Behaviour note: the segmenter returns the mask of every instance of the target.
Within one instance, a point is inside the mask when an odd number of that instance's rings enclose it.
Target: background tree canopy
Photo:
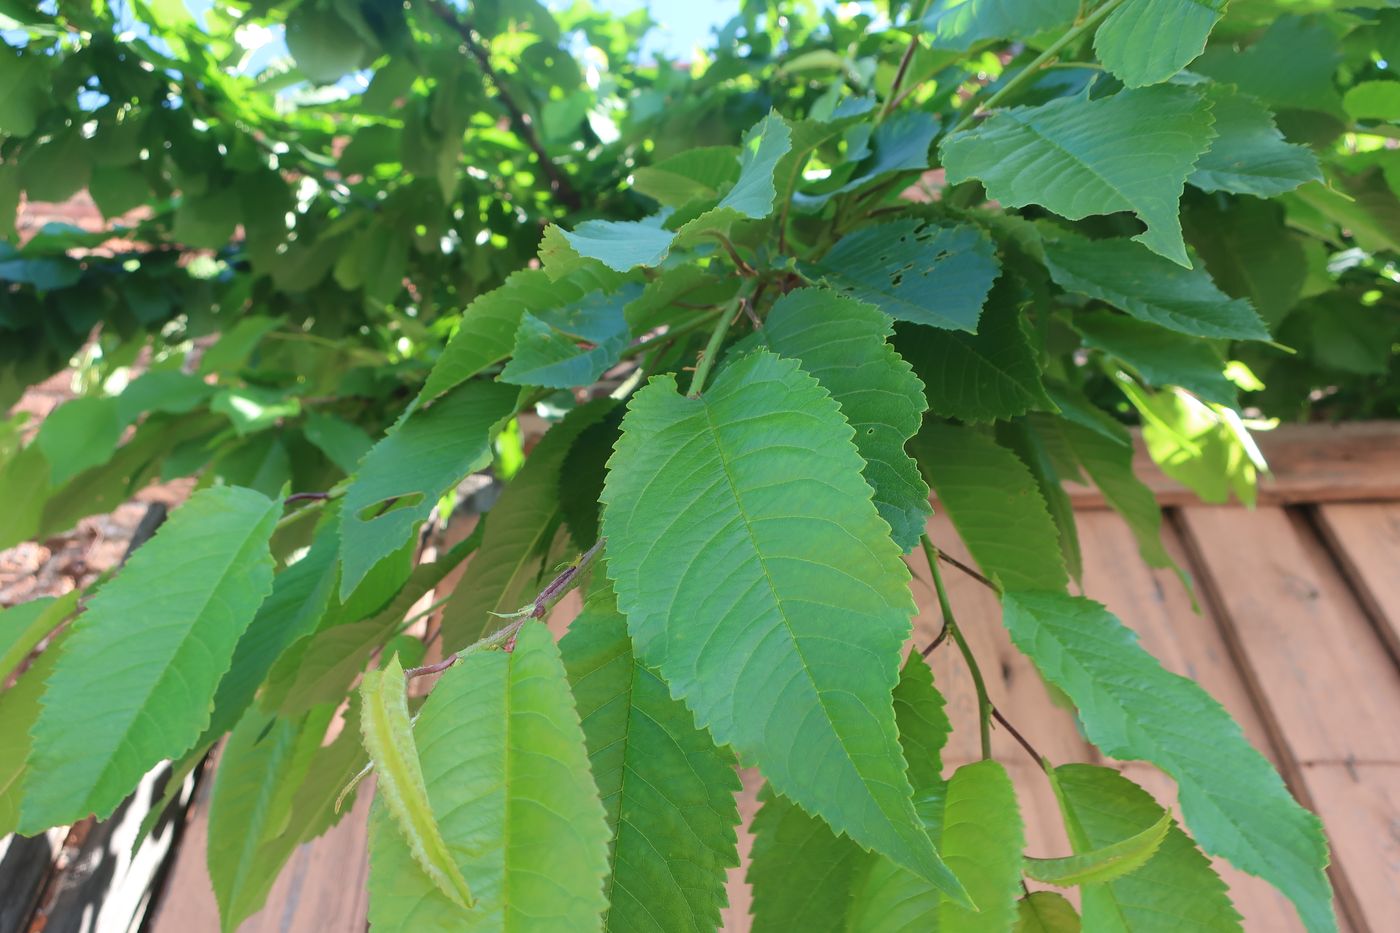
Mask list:
[[[1083,885],[1087,929],[1151,929],[1121,906],[1139,896],[1170,913],[1185,885],[1222,930],[1238,921],[1196,844],[1279,886],[1312,930],[1333,927],[1321,831],[1224,713],[1193,683],[1164,672],[1101,606],[1065,592],[1081,561],[1062,480],[1092,481],[1132,526],[1146,562],[1169,567],[1154,500],[1132,473],[1131,424],[1162,469],[1209,501],[1252,500],[1261,460],[1248,431],[1270,420],[1394,416],[1400,313],[1399,13],[1379,2],[1140,0],[927,0],[839,6],[748,1],[685,63],[641,54],[651,20],[524,0],[220,0],[192,12],[179,0],[0,3],[0,406],[70,364],[82,393],[34,429],[19,415],[0,425],[0,548],[62,531],[155,481],[196,476],[196,492],[159,535],[83,605],[43,602],[7,609],[9,677],[41,642],[49,646],[0,699],[0,829],[29,833],[114,807],[148,768],[166,757],[188,770],[226,733],[209,865],[228,928],[257,909],[290,850],[335,822],[334,799],[369,760],[378,777],[370,909],[377,928],[530,927],[699,929],[716,924],[724,867],[733,861],[732,762],[756,765],[769,781],[754,869],[758,926],[790,927],[789,885],[828,864],[843,899],[819,920],[860,930],[895,897],[918,929],[1068,929],[1063,901],[1019,896],[1022,875]],[[920,547],[932,490],[1003,602],[1008,630],[1108,755],[1152,761],[1178,781],[1190,837],[1122,777],[1085,766],[1049,767],[1077,852],[1052,866],[1023,863],[1016,803],[994,761],[941,774],[942,702],[917,657],[900,667],[911,609],[904,555]],[[402,671],[422,658],[423,642],[402,636],[409,607],[471,554],[464,579],[444,608],[440,647],[462,655],[421,707],[406,700]],[[508,483],[476,534],[434,562],[415,566],[415,536],[426,520],[445,522],[463,477],[486,469]],[[20,203],[62,202],[86,190],[113,229],[15,229]],[[557,649],[532,620],[586,580],[588,607]],[[552,865],[500,843],[519,834],[550,841]],[[340,717],[362,725],[363,742],[320,743]],[[636,722],[652,730],[621,754],[609,751]],[[526,414],[548,423],[539,441],[521,436]]]

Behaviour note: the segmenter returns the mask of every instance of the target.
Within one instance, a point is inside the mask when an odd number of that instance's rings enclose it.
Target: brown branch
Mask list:
[[[549,183],[553,195],[570,211],[578,211],[583,203],[580,196],[547,153],[530,116],[516,101],[490,61],[488,52],[472,25],[459,19],[441,0],[424,0],[427,8],[460,37],[466,49],[495,88],[500,101],[509,114],[513,127],[534,153]]]
[[[290,504],[301,501],[317,501],[328,500],[332,495],[328,492],[302,492],[298,493],[294,493],[286,497],[283,504]]]
[[[938,553],[939,559],[947,563],[999,594],[1000,590],[991,580],[973,568],[940,549]]]
[[[1043,769],[1048,766],[1048,759],[1041,755],[995,706],[992,706],[991,713],[996,722],[1008,731],[1008,732],[1034,760],[1037,766]]]

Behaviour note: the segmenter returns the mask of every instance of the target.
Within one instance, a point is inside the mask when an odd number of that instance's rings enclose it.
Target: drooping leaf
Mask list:
[[[864,476],[874,492],[874,505],[890,526],[895,541],[905,552],[915,545],[931,512],[927,487],[914,463],[903,447],[918,430],[926,404],[918,377],[887,341],[893,328],[890,318],[872,306],[819,289],[800,289],[783,296],[771,307],[760,335],[773,352],[795,359],[832,394],[855,433],[854,442],[865,463]]]
[[[1137,870],[1155,855],[1173,824],[1170,814],[1164,811],[1160,819],[1150,827],[1126,838],[1076,855],[1053,858],[1025,858],[1025,874],[1031,879],[1063,887],[1108,882]]]
[[[470,562],[443,611],[442,634],[444,649],[455,652],[504,624],[492,613],[513,613],[532,599],[553,568],[545,566],[549,548],[562,518],[559,491],[560,470],[573,443],[582,432],[605,417],[616,404],[605,397],[582,406],[546,432],[492,508],[479,553]]]
[[[31,731],[39,716],[41,698],[61,653],[63,644],[71,628],[58,634],[12,686],[0,693],[0,834],[8,834],[18,830],[26,779],[31,766],[30,759],[33,746]]]
[[[1138,319],[1193,336],[1268,340],[1268,331],[1245,299],[1230,299],[1218,289],[1202,269],[1181,269],[1124,239],[1090,240],[1066,235],[1045,245],[1046,262],[1052,278],[1061,287],[1111,304]]]
[[[1035,415],[997,425],[996,436],[998,443],[1014,452],[1031,473],[1059,535],[1060,549],[1067,573],[1072,580],[1082,583],[1083,567],[1082,553],[1073,504],[1062,483],[1062,479],[1081,478],[1071,458],[1063,457],[1066,446],[1056,433],[1044,430],[1041,425],[1052,416]]]
[[[1083,338],[1087,346],[1104,351],[1132,369],[1149,384],[1156,386],[1178,385],[1208,400],[1233,407],[1237,404],[1237,389],[1224,373],[1226,363],[1215,348],[1205,341],[1184,336],[1157,325],[1126,316],[1100,311],[1081,311],[1074,315],[1073,325]]]
[[[1000,270],[992,243],[980,230],[969,225],[932,226],[910,219],[872,225],[845,236],[818,262],[805,267],[808,275],[840,293],[877,306],[895,319],[947,329],[975,332],[984,302]]]
[[[55,488],[82,472],[106,462],[116,450],[125,426],[120,422],[117,399],[112,397],[80,397],[59,406],[45,418],[34,442],[44,453],[52,471],[50,481]]]
[[[878,854],[864,851],[846,836],[838,836],[830,827],[765,786],[760,793],[761,807],[753,821],[754,847],[747,878],[753,889],[755,931],[793,929],[842,931],[866,928],[871,917],[897,928],[900,923],[927,921],[930,911],[936,911],[941,893],[928,882]],[[916,652],[904,664],[893,695],[901,746],[909,766],[908,772],[925,828],[932,828],[941,819],[945,785],[942,775],[941,754],[951,728],[944,710],[944,700],[934,687],[931,669]]]
[[[1338,113],[1341,101],[1332,78],[1340,57],[1337,38],[1328,25],[1319,18],[1286,15],[1278,16],[1257,40],[1242,49],[1219,43],[1207,51],[1194,65],[1193,71],[1210,76],[1223,83],[1235,84],[1242,91],[1277,109],[1294,108]]]
[[[229,933],[263,904],[282,863],[270,864],[261,851],[265,837],[273,835],[322,740],[333,706],[300,720],[289,720],[254,711],[239,722],[221,753],[209,807],[207,863],[220,915],[222,931]]]
[[[500,381],[520,385],[566,388],[591,384],[616,363],[629,338],[629,331],[623,312],[624,306],[641,294],[642,286],[632,283],[613,293],[592,292],[575,302],[534,313],[527,311],[523,313],[510,360],[502,371]]]
[[[839,186],[822,188],[819,193],[795,192],[792,203],[800,209],[812,211],[821,209],[833,197],[858,190],[885,176],[904,171],[918,171],[928,168],[928,155],[931,144],[939,129],[939,121],[932,115],[922,111],[900,111],[875,127],[868,144],[869,154],[852,168],[851,177]]]
[[[1242,930],[1240,919],[1229,899],[1226,886],[1197,847],[1147,792],[1113,769],[1093,765],[1073,764],[1055,768],[1051,778],[1073,848],[1084,852],[1168,819],[1168,831],[1152,857],[1131,873],[1108,882],[1085,885],[1081,891],[1085,928],[1120,933],[1164,933],[1186,929],[1225,933]]]
[[[0,611],[0,684],[25,660],[33,649],[59,625],[75,608],[81,591],[74,590],[62,596],[44,596]]]
[[[1037,107],[1017,107],[995,115],[978,127],[953,134],[943,140],[942,151],[949,182],[955,184],[974,178],[982,179],[989,196],[1013,208],[1036,203],[1073,221],[1092,215],[1132,211],[1148,229],[1134,238],[1151,250],[1182,266],[1191,267],[1180,231],[1178,207],[1186,178],[1213,138],[1212,119],[1205,97],[1193,90],[1170,85],[1128,90],[1095,101],[1085,97],[1061,98]]]
[[[993,289],[974,333],[909,326],[900,326],[896,343],[923,382],[931,412],[972,422],[1011,418],[1034,409],[1051,410],[1055,407],[1044,392],[1038,358],[1024,331],[1021,312],[1010,295],[1000,285]]]
[[[465,477],[491,460],[490,440],[494,427],[514,410],[518,390],[504,384],[478,382],[460,387],[436,403],[401,420],[364,457],[343,500],[341,526],[342,571],[339,591],[342,599],[348,597],[376,564],[402,547],[429,514],[441,496]]]
[[[691,713],[670,694],[658,676],[634,658],[626,627],[609,586],[597,587],[559,645],[578,708],[591,766],[611,829],[604,930],[704,931],[717,929],[725,902],[725,870],[738,864],[735,830],[739,817],[733,793],[740,789],[731,752],[717,748],[708,734],[696,728]]]
[[[220,486],[195,493],[92,599],[64,645],[63,660],[49,679],[33,734],[32,770],[25,789],[21,827],[26,833],[77,820],[89,814],[108,816],[148,769],[164,758],[178,756],[194,743],[208,722],[217,683],[230,666],[236,642],[272,586],[272,559],[266,547],[282,507],[251,490]]]
[[[1285,212],[1281,204],[1248,197],[1227,199],[1200,199],[1183,216],[1187,235],[1218,287],[1230,296],[1247,300],[1270,327],[1276,326],[1299,300],[1307,271],[1307,263],[1302,242],[1285,224]]]
[[[501,287],[478,297],[467,306],[457,329],[435,364],[419,396],[425,403],[508,356],[512,351],[522,315],[525,311],[551,307],[557,293],[550,276],[544,270],[528,269],[512,274]]]
[[[880,933],[917,933],[930,930],[963,933],[994,933],[1009,930],[1017,915],[1016,899],[1021,890],[1021,851],[1024,846],[1023,827],[1014,789],[1001,764],[988,760],[963,766],[953,774],[939,798],[920,800],[920,812],[939,851],[964,884],[977,907],[975,911],[954,902],[904,870],[883,859],[873,863],[854,893],[849,929]]]
[[[1216,138],[1208,151],[1201,156],[1187,182],[1203,191],[1223,191],[1269,198],[1292,190],[1305,182],[1322,179],[1317,157],[1307,147],[1287,142],[1275,126],[1272,113],[1258,100],[1229,86],[1212,85],[1206,91],[1215,121]],[[1195,0],[1172,0],[1189,5],[1197,5]]]
[[[603,530],[609,541],[608,569],[641,660],[656,669],[714,737],[763,769],[774,788],[865,846],[878,850],[956,895],[962,890],[917,827],[890,698],[911,613],[906,570],[871,501],[850,428],[825,390],[794,363],[760,351],[732,363],[697,398],[679,395],[674,376],[658,376],[632,398],[605,486]]]
[[[987,575],[1008,589],[1063,590],[1069,581],[1060,553],[1059,536],[1028,468],[1011,452],[973,429],[945,424],[927,423],[912,444],[917,461],[973,557]]]
[[[1026,39],[1040,32],[1071,24],[1080,10],[1080,5],[1074,0],[933,0],[921,24],[933,48],[963,51],[982,41],[990,39]]]
[[[1017,919],[1012,933],[1081,933],[1081,919],[1071,903],[1057,892],[1037,891],[1028,894],[1019,901],[1017,907]]]
[[[431,805],[407,708],[406,681],[398,656],[394,655],[383,669],[366,673],[360,688],[361,708],[360,729],[377,777],[376,800],[392,819],[394,826],[419,868],[441,894],[453,904],[465,910],[475,906],[474,898],[453,854],[444,841]]]
[[[1131,88],[1160,83],[1170,78],[1202,53],[1209,35],[1225,9],[1225,0],[1125,0],[1107,17],[1096,31],[1094,46],[1100,60],[1107,69]]]
[[[603,882],[608,870],[608,826],[590,770],[582,733],[557,648],[545,625],[529,623],[520,631],[512,652],[477,651],[443,674],[419,713],[413,730],[434,815],[458,867],[478,898],[475,908],[463,911],[442,894],[419,868],[380,800],[370,815],[370,925],[377,930],[408,932],[493,930],[514,933],[539,930],[582,931],[602,930]]]
[[[1335,929],[1330,887],[1323,870],[1327,862],[1327,848],[1318,819],[1295,802],[1268,761],[1247,742],[1227,712],[1192,681],[1166,671],[1137,644],[1136,636],[1097,602],[1058,593],[1021,592],[1004,597],[1004,621],[1016,645],[1034,661],[1043,676],[1075,701],[1087,736],[1107,754],[1117,758],[1149,760],[1176,779],[1186,821],[1206,851],[1223,856],[1242,869],[1267,879],[1293,900],[1308,930]]]

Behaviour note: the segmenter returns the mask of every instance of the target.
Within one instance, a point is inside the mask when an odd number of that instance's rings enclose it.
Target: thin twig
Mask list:
[[[938,635],[921,652],[921,656],[926,659],[947,639],[949,633],[949,629],[946,618]]]
[[[712,236],[720,242],[740,273],[746,276],[757,276],[756,270],[745,261],[739,254],[733,243],[722,233],[718,231],[709,231],[709,235]]]
[[[1000,590],[991,580],[967,564],[953,557],[944,551],[938,549],[938,557],[942,560],[999,594]]]
[[[1031,744],[1009,721],[994,705],[991,712],[993,717],[1020,745],[1032,758],[1038,767],[1044,769],[1048,764],[1048,760],[1037,751]]]
[[[581,207],[582,201],[578,193],[548,155],[529,115],[515,100],[490,61],[488,52],[472,25],[459,19],[441,0],[425,0],[427,8],[459,35],[466,49],[496,89],[499,99],[509,114],[516,131],[532,150],[549,182],[552,193],[568,210],[575,211]]]
[[[307,501],[328,500],[332,495],[328,492],[300,492],[291,494],[284,499],[284,505],[288,505],[296,502]]]
[[[938,551],[925,532],[920,541],[932,576],[945,625],[963,657],[972,678],[978,702],[981,752],[983,760],[992,758],[990,724],[994,709],[989,697],[979,666],[957,623],[952,610],[938,565]]]
[[[738,305],[747,299],[745,295],[736,297],[722,310],[694,371],[688,394],[692,397],[698,396],[701,391],[719,353],[724,337],[735,318]]]

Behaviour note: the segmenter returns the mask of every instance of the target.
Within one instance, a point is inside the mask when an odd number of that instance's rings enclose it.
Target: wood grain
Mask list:
[[[1319,505],[1315,513],[1318,527],[1361,604],[1368,613],[1395,661],[1400,661],[1400,503],[1348,503]]]

